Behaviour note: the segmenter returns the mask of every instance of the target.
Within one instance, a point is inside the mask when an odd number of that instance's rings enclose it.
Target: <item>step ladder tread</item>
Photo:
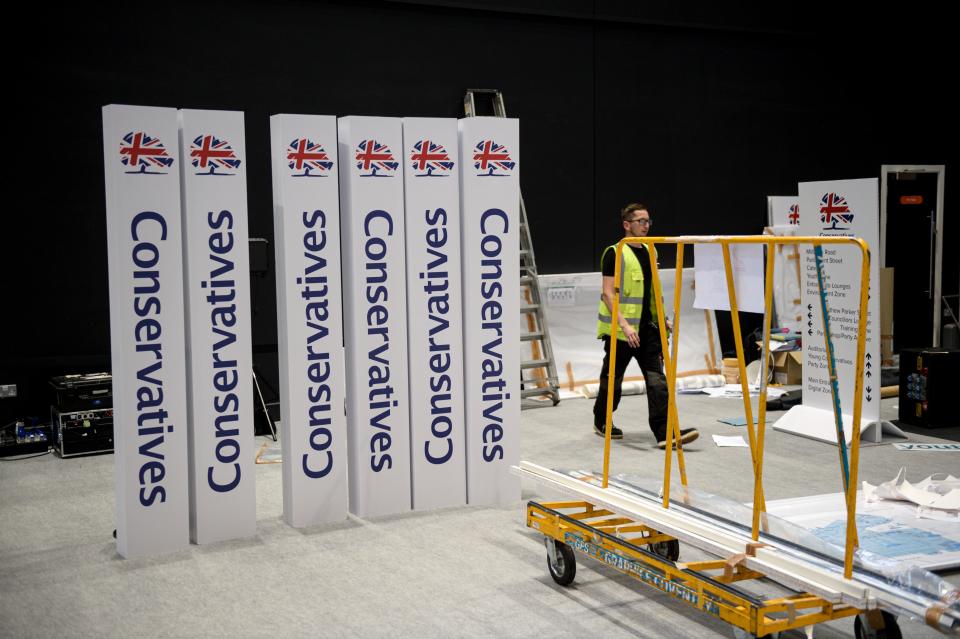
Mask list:
[[[524,398],[538,396],[549,395],[553,392],[551,388],[534,388],[530,389],[523,389],[520,396]]]
[[[521,367],[525,369],[532,368],[537,368],[544,367],[551,362],[551,360],[545,359],[539,359],[537,360],[531,360],[522,362]]]

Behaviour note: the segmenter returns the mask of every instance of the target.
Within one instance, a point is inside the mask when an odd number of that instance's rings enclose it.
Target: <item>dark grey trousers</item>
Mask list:
[[[652,323],[645,323],[639,331],[640,345],[636,348],[630,347],[626,341],[618,340],[616,352],[613,411],[617,410],[622,395],[622,382],[627,367],[632,359],[636,360],[640,367],[645,381],[650,428],[659,441],[665,439],[666,433],[668,402],[667,386],[661,358],[661,346],[658,326]],[[602,367],[599,391],[593,408],[595,425],[605,424],[610,352],[610,336],[603,336],[605,354]]]

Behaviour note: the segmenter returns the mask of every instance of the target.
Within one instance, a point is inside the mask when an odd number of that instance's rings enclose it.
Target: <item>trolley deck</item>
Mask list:
[[[526,525],[546,535],[549,573],[559,585],[569,585],[575,577],[575,550],[634,578],[697,609],[721,619],[750,636],[763,637],[775,633],[857,615],[862,610],[846,604],[836,604],[814,595],[798,592],[786,597],[762,598],[735,586],[739,582],[764,578],[762,574],[726,560],[679,562],[679,543],[677,539],[602,507],[597,507],[586,501],[531,502],[527,504]],[[892,616],[876,612],[870,626],[897,624]]]

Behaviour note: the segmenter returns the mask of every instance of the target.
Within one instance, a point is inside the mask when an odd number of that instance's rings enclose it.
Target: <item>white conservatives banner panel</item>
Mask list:
[[[520,376],[519,203],[519,123],[517,119],[476,117],[459,120],[461,193],[463,282],[464,300],[465,400],[467,449],[467,496],[470,504],[505,504],[520,499],[519,478],[511,474],[510,467],[519,464]]]
[[[282,464],[284,520],[296,528],[346,519],[348,503],[347,468],[347,429],[344,411],[345,390],[340,271],[340,219],[337,156],[337,125],[335,116],[293,115],[271,116],[271,136],[278,313]]]
[[[413,508],[419,510],[466,504],[466,464],[464,418],[459,176],[456,164],[459,160],[457,123],[455,119],[404,118],[403,123],[404,149],[405,217],[408,311],[409,379],[410,397],[419,400],[410,402]]]
[[[192,541],[200,544],[250,536],[256,534],[255,451],[253,413],[251,320],[244,122],[243,112],[199,110],[180,110],[180,128],[185,300],[186,304],[187,392],[190,427],[190,524]]]
[[[876,250],[879,241],[878,184],[876,178],[799,183],[800,222],[798,234],[803,236],[856,237],[864,239],[871,251],[868,311],[865,346],[861,430],[873,426],[871,433],[862,436],[873,441],[881,441],[879,341],[876,332],[879,315],[877,288],[879,269]],[[802,249],[802,280],[801,295],[804,321],[802,325],[804,358],[803,405],[793,408],[775,424],[774,428],[830,442],[837,443],[833,412],[833,403],[822,320],[822,311],[814,249],[808,246]],[[860,293],[861,250],[852,245],[823,245],[823,289],[828,309],[839,390],[839,397],[846,441],[851,440]]]
[[[407,340],[402,148],[401,120],[397,118],[362,117],[351,116],[338,119],[344,295],[344,321],[346,353],[350,511],[363,518],[411,510],[410,443],[407,372]]]
[[[177,113],[175,109],[110,105],[103,107],[104,159],[107,223],[111,347],[113,391],[117,549],[123,557],[137,558],[179,550],[189,546],[187,430],[181,238],[180,187]]]

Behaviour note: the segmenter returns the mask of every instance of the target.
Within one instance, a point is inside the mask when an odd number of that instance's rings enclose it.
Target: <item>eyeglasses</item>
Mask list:
[[[648,227],[652,226],[652,219],[644,218],[640,218],[638,219],[630,220],[629,223],[632,224],[638,224],[642,226],[646,226]]]

